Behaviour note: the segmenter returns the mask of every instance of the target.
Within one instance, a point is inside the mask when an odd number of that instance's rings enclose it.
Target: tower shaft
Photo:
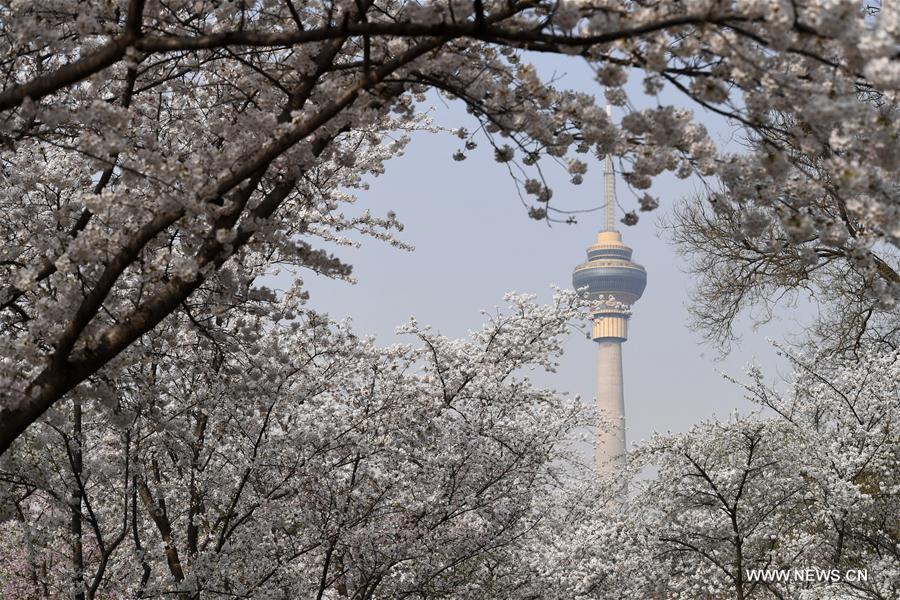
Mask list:
[[[598,341],[597,382],[597,406],[600,419],[598,426],[595,453],[595,467],[600,474],[614,472],[623,466],[626,452],[625,427],[625,412],[622,367],[622,340],[613,338],[605,338]]]

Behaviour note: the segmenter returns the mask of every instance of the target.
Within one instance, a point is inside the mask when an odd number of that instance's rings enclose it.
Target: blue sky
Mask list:
[[[406,228],[398,237],[417,248],[409,253],[374,240],[365,240],[361,249],[334,248],[335,253],[354,266],[355,285],[302,272],[311,296],[309,305],[336,318],[352,317],[358,333],[375,335],[382,344],[403,341],[392,332],[411,315],[449,336],[464,336],[481,325],[480,311],[501,305],[504,293],[515,290],[550,299],[552,284],[570,288],[572,268],[585,260],[585,249],[592,244],[602,218],[600,211],[579,216],[577,225],[549,225],[528,218],[505,167],[495,162],[485,142],[462,163],[451,159],[461,142],[451,134],[416,134],[404,155],[387,163],[386,174],[371,181],[371,189],[360,193],[356,210],[383,214],[393,209]],[[634,249],[634,260],[648,269],[648,289],[635,307],[624,352],[625,393],[629,443],[646,438],[654,431],[682,431],[702,419],[714,416],[725,418],[734,410],[749,409],[739,387],[723,379],[721,371],[740,377],[749,361],[760,363],[773,381],[788,371],[765,338],[784,339],[808,320],[804,310],[785,308],[776,321],[754,331],[746,318],[738,327],[742,340],[724,360],[716,360],[716,352],[701,346],[701,336],[688,328],[687,295],[693,282],[683,271],[685,266],[655,222],[679,200],[701,190],[698,182],[666,175],[657,179],[651,192],[662,200],[660,210],[643,216],[636,227],[622,227],[624,241]],[[557,373],[532,377],[543,385],[590,400],[594,397],[596,348],[592,342],[573,332]],[[562,168],[548,167],[556,207],[594,209],[602,204],[602,165],[594,159],[582,186],[572,186]],[[574,59],[539,59],[542,74],[562,77],[556,85],[584,90],[602,97],[602,90],[585,66]],[[457,103],[446,104],[434,97],[432,113],[436,124],[474,129],[472,120]],[[692,107],[720,144],[732,144],[734,131],[719,118]],[[618,186],[620,205],[636,208],[637,202],[621,181]],[[682,98],[663,92],[662,102],[688,106]],[[640,79],[632,76],[631,89],[639,89]],[[613,111],[614,120],[621,119],[621,111]]]

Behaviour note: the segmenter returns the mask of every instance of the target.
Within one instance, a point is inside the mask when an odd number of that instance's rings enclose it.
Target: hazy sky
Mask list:
[[[586,248],[592,244],[602,218],[600,211],[580,216],[577,225],[549,225],[528,218],[505,167],[495,162],[486,142],[461,163],[451,159],[461,141],[448,134],[416,134],[405,155],[387,164],[386,174],[371,181],[371,189],[360,193],[356,210],[368,209],[379,216],[393,209],[406,227],[399,237],[417,248],[408,253],[375,240],[366,240],[361,249],[337,248],[334,252],[354,266],[355,285],[302,272],[311,296],[310,306],[337,318],[352,317],[358,333],[376,335],[381,344],[404,340],[392,332],[412,315],[450,337],[464,336],[483,322],[479,311],[501,305],[504,293],[514,290],[549,299],[552,284],[570,288],[572,268],[584,261]],[[798,331],[797,316],[788,309],[780,320],[757,331],[742,326],[743,340],[724,361],[715,361],[715,352],[701,346],[701,337],[688,329],[687,292],[694,282],[683,272],[684,264],[654,222],[679,200],[700,189],[696,182],[663,175],[650,192],[661,198],[661,207],[632,227],[621,226],[625,243],[634,249],[634,260],[647,268],[648,284],[644,296],[635,306],[623,352],[628,443],[648,437],[652,431],[683,431],[701,419],[715,415],[725,419],[733,409],[748,410],[740,388],[722,378],[721,371],[742,377],[745,365],[754,359],[766,368],[770,380],[787,371],[765,338],[783,339],[789,331]],[[559,372],[533,379],[562,392],[592,399],[595,393],[596,344],[575,333],[569,337]],[[594,208],[602,204],[602,165],[594,159],[582,186],[572,186],[562,169],[548,168],[554,188],[554,205],[561,208]],[[577,88],[602,96],[602,89],[577,60],[542,60],[541,72],[563,75],[557,86]],[[435,99],[433,113],[436,124],[474,128],[474,122],[457,103],[448,106]],[[726,124],[697,108],[695,112],[721,143],[728,143],[731,133]],[[619,204],[637,208],[631,192],[619,182]],[[674,95],[662,99],[684,103]],[[613,111],[614,120],[620,120],[622,111]]]

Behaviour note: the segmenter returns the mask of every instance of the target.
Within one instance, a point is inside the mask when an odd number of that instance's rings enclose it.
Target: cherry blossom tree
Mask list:
[[[663,171],[709,180],[716,210],[735,215],[748,239],[770,230],[785,231],[784,242],[763,252],[806,252],[817,239],[881,283],[875,292],[884,307],[897,304],[896,270],[880,249],[898,244],[897,168],[898,9],[892,4],[870,9],[855,0],[713,0],[622,2],[615,0],[268,0],[229,3],[209,0],[82,2],[43,0],[0,7],[3,88],[0,97],[3,190],[0,197],[0,452],[77,386],[97,376],[126,349],[168,319],[185,323],[194,294],[216,293],[224,306],[248,294],[254,280],[276,264],[291,264],[342,278],[350,267],[315,248],[315,238],[339,239],[352,228],[387,240],[398,224],[390,208],[351,219],[340,207],[405,144],[396,133],[427,126],[419,107],[432,91],[466,103],[473,122],[453,124],[462,139],[457,159],[485,138],[524,191],[531,216],[543,219],[567,218],[542,176],[548,162],[562,162],[577,184],[586,170],[585,154],[616,155],[627,183],[640,194]],[[735,155],[718,148],[688,110],[666,105],[632,111],[623,86],[634,71],[643,72],[644,91],[653,96],[665,85],[679,90],[703,108],[726,116],[747,135],[748,150]],[[627,113],[614,124],[592,96],[558,88],[542,80],[529,57],[548,51],[590,64],[609,101]],[[651,210],[659,201],[644,194],[638,204]]]
[[[260,331],[247,311],[224,316],[216,331],[181,323],[155,329],[130,348],[112,380],[93,379],[72,393],[83,409],[79,438],[73,438],[73,412],[62,404],[55,405],[0,463],[3,505],[7,507],[2,554],[17,557],[0,568],[2,590],[27,590],[39,597],[269,597],[274,598],[477,597],[491,584],[491,564],[516,559],[510,548],[540,521],[546,499],[575,461],[570,445],[575,428],[587,422],[580,404],[535,387],[522,372],[554,368],[562,337],[584,309],[574,293],[566,292],[544,307],[525,296],[510,296],[508,309],[496,312],[469,340],[450,340],[413,321],[399,329],[416,343],[382,348],[353,334],[349,327],[308,311],[267,331]]]
[[[897,435],[900,403],[900,355],[876,346],[864,350],[859,360],[849,357],[836,361],[832,353],[789,355],[796,374],[787,393],[771,390],[758,369],[753,369],[745,386],[748,397],[766,411],[760,415],[699,424],[684,434],[658,436],[631,453],[629,468],[617,476],[632,480],[629,498],[615,502],[610,482],[596,482],[575,496],[557,523],[560,542],[537,544],[550,571],[566,590],[558,597],[597,598],[646,597],[685,598],[895,598],[900,590],[900,534],[896,522],[900,484],[900,440]],[[752,574],[758,568],[789,572],[808,568],[841,574],[832,581],[808,582],[791,577],[765,580]],[[843,577],[848,571],[866,571],[865,581]],[[635,476],[652,465],[653,476]]]
[[[3,564],[0,593],[44,597],[329,597],[584,598],[733,596],[890,598],[898,595],[896,321],[898,282],[898,122],[900,8],[844,0],[711,0],[624,2],[613,0],[422,0],[95,1],[41,0],[0,5],[0,174],[0,461]],[[306,308],[302,278],[277,295],[259,281],[283,264],[348,279],[351,266],[315,247],[321,241],[349,244],[348,231],[397,244],[400,224],[389,206],[351,217],[352,196],[404,149],[410,130],[437,129],[422,106],[437,94],[465,104],[472,118],[449,126],[460,138],[457,161],[485,142],[518,186],[531,218],[571,219],[543,175],[559,163],[578,185],[590,156],[614,155],[641,211],[660,204],[644,190],[664,171],[703,181],[707,193],[676,216],[674,233],[706,277],[698,317],[711,336],[726,339],[735,314],[776,294],[808,286],[829,300],[842,328],[819,324],[847,354],[793,357],[797,378],[787,395],[770,390],[754,372],[747,393],[773,415],[699,425],[687,434],[660,437],[633,453],[628,469],[609,481],[576,482],[567,443],[582,417],[576,406],[528,382],[521,369],[552,368],[561,336],[581,307],[570,293],[544,308],[521,296],[468,341],[451,341],[413,322],[402,328],[417,344],[381,348]],[[798,564],[871,569],[872,581],[819,588],[749,579],[748,569]],[[603,100],[544,81],[531,61],[535,53],[562,54],[591,66]],[[739,153],[718,147],[690,110],[662,104],[657,94],[668,86],[699,108],[725,116],[746,145]],[[624,85],[636,73],[656,107],[634,110]],[[618,107],[617,123],[598,105],[605,101]],[[637,207],[623,221],[637,223]]]
[[[845,234],[845,226],[837,224],[841,213],[833,198],[827,196],[824,202],[807,210],[819,221],[833,223],[828,236],[809,235],[793,244],[790,231],[773,218],[762,230],[749,234],[743,213],[732,210],[719,210],[702,201],[683,201],[668,220],[667,226],[672,238],[688,263],[695,282],[689,309],[693,317],[693,328],[725,354],[738,339],[733,326],[738,316],[749,315],[757,324],[769,321],[779,310],[794,306],[798,302],[808,302],[817,308],[816,315],[808,325],[808,337],[817,344],[844,354],[857,354],[864,345],[883,344],[889,349],[898,347],[898,307],[893,291],[899,280],[897,273],[900,257],[892,244],[877,244],[860,252],[857,240]]]

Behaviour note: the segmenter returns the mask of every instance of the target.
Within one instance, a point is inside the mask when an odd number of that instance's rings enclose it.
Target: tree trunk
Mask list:
[[[73,402],[73,426],[72,465],[74,483],[70,505],[70,526],[72,537],[72,559],[74,574],[75,600],[85,600],[82,531],[82,500],[81,485],[83,472],[82,429],[82,409],[80,399],[75,398]]]

